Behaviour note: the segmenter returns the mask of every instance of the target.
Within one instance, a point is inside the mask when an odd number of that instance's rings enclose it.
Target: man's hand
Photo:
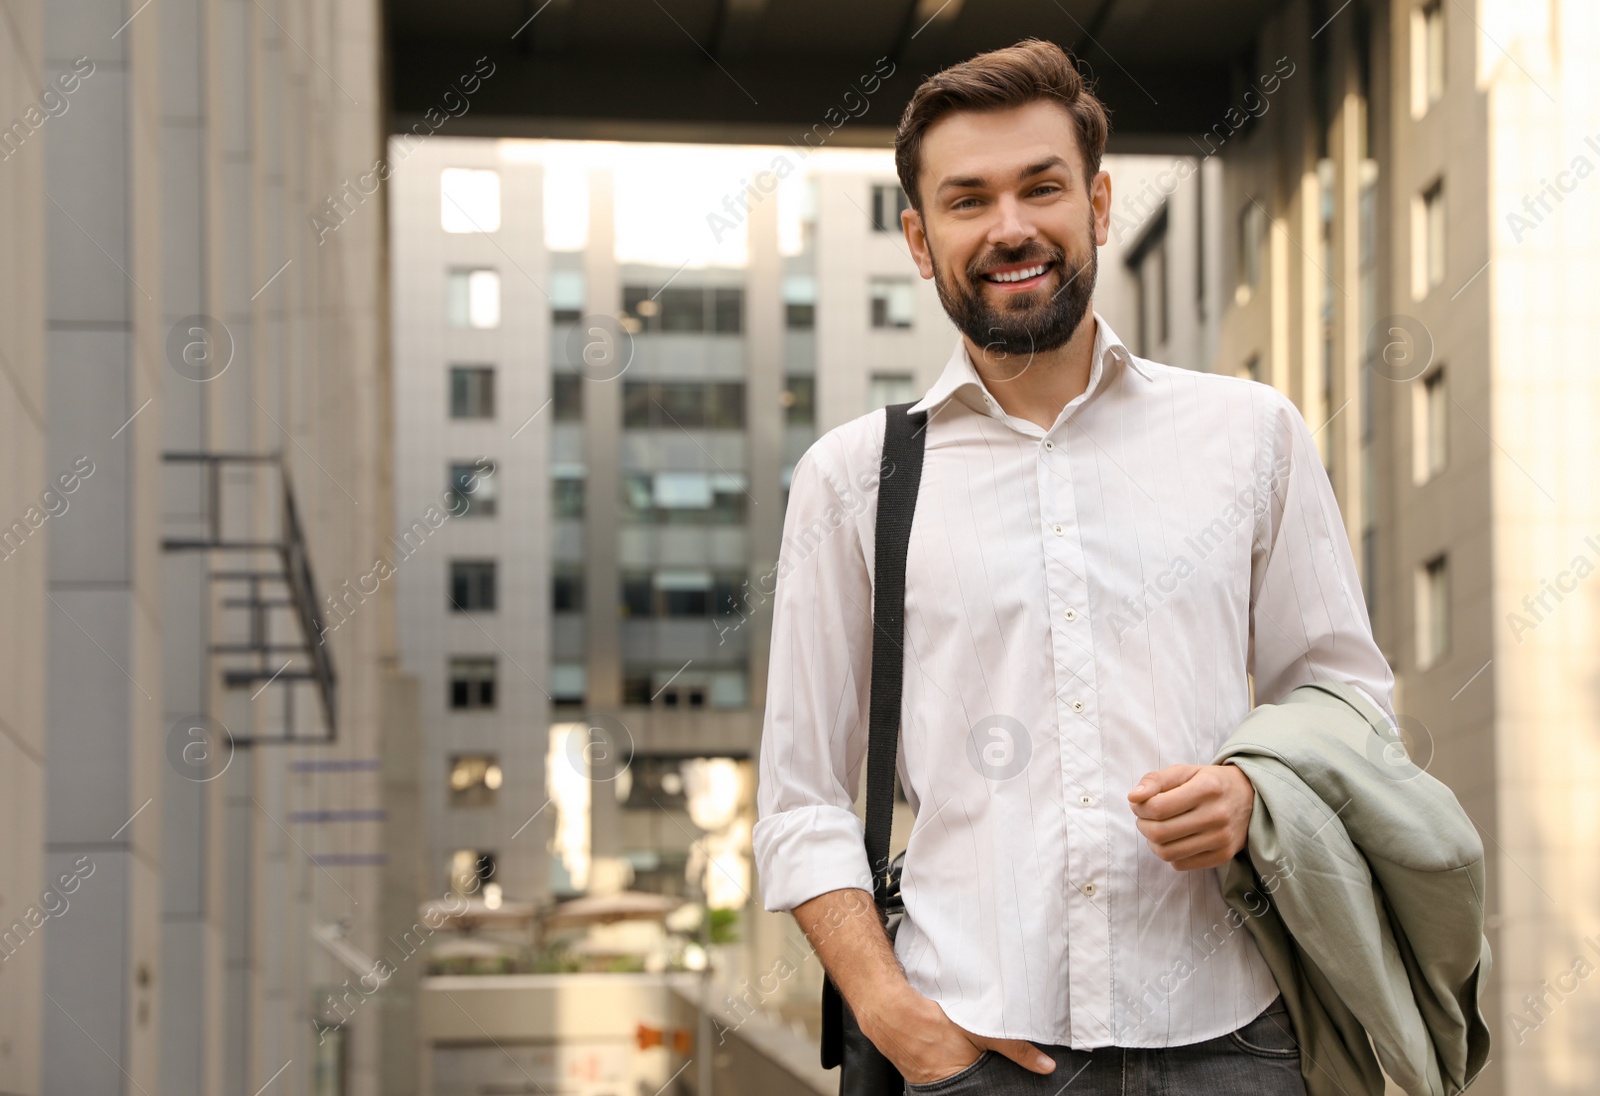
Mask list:
[[[925,1084],[953,1076],[977,1060],[983,1050],[990,1049],[1009,1058],[1035,1073],[1054,1072],[1056,1062],[1028,1040],[990,1038],[972,1034],[950,1020],[938,1003],[907,986],[885,1004],[867,1008],[855,1016],[863,1032],[889,1058],[909,1084]]]
[[[1245,846],[1254,803],[1254,789],[1247,776],[1235,765],[1174,765],[1144,775],[1128,796],[1140,832],[1145,836],[1155,854],[1179,870],[1210,868],[1225,864]]]

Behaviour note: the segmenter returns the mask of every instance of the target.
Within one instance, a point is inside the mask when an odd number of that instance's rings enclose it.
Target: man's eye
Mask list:
[[[1056,184],[1042,184],[1036,187],[1032,193],[1037,194],[1044,192],[1054,192],[1060,189]]]

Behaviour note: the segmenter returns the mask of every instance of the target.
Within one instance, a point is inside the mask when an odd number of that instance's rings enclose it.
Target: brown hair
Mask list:
[[[942,71],[924,81],[913,94],[898,125],[895,143],[895,163],[900,182],[913,207],[920,213],[923,208],[918,184],[924,135],[935,122],[953,113],[993,111],[1023,106],[1037,100],[1057,100],[1073,118],[1084,165],[1086,186],[1099,170],[1110,126],[1106,109],[1085,82],[1067,53],[1052,42],[1030,37],[1008,47],[986,52]]]

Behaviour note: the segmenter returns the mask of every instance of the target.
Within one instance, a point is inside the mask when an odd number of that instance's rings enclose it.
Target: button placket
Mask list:
[[[1112,949],[1107,911],[1110,900],[1109,834],[1100,795],[1094,794],[1096,781],[1103,781],[1103,752],[1095,699],[1097,683],[1093,654],[1093,634],[1086,621],[1077,620],[1090,595],[1068,453],[1058,451],[1050,438],[1042,440],[1036,464],[1043,529],[1044,560],[1055,673],[1057,724],[1061,740],[1058,747],[1063,809],[1062,834],[1066,852],[1065,907],[1068,962],[1077,975],[1070,982],[1070,1012],[1074,1019],[1073,1040],[1089,1041],[1098,1035],[1091,1018],[1112,1016],[1110,956]]]

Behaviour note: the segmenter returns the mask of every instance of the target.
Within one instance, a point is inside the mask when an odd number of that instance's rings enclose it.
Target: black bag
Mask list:
[[[903,915],[899,884],[904,852],[889,861],[897,751],[902,695],[906,556],[922,468],[927,412],[909,414],[910,402],[887,406],[884,447],[880,467],[875,541],[872,667],[870,689],[868,767],[864,837],[867,858],[873,874],[875,903],[892,942]],[[904,1080],[892,1062],[865,1036],[840,993],[825,972],[822,996],[821,1063],[825,1069],[840,1066],[840,1096],[903,1096]]]

